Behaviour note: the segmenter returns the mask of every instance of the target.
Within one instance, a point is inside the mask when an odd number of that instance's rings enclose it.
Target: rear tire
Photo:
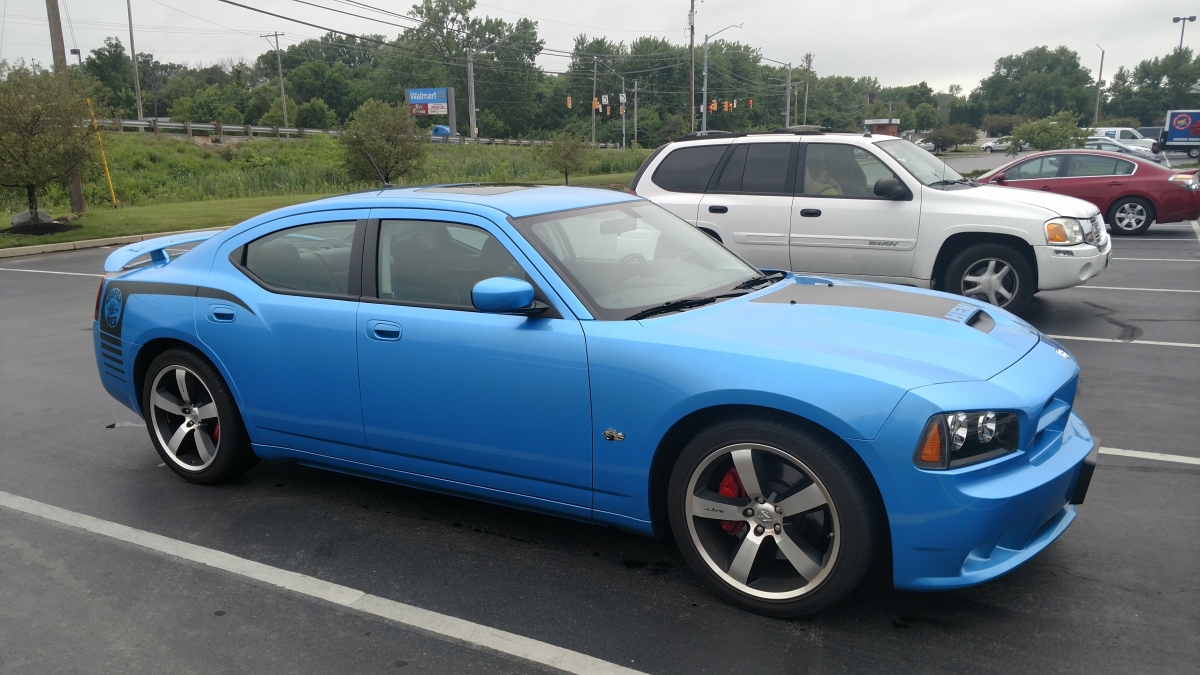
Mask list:
[[[942,290],[986,302],[1014,313],[1022,311],[1031,299],[1036,288],[1035,274],[1032,266],[1022,253],[1009,245],[997,243],[981,243],[969,246],[954,256],[946,269],[942,282]]]
[[[148,369],[142,388],[143,414],[152,443],[165,465],[188,482],[203,484],[217,483],[239,475],[258,463],[235,402],[223,378],[207,360],[188,350],[171,348],[155,358]]]
[[[722,421],[696,435],[686,446],[673,468],[668,491],[668,508],[673,535],[688,564],[717,595],[743,609],[773,617],[792,618],[815,614],[837,603],[857,587],[874,560],[880,529],[869,478],[864,470],[823,437],[789,420],[767,416],[746,415]]]
[[[1190,148],[1187,152],[1187,156],[1194,159],[1200,157],[1200,148]]]
[[[1106,215],[1106,219],[1110,226],[1111,233],[1115,236],[1134,236],[1143,234],[1153,223],[1156,215],[1153,205],[1146,200],[1139,197],[1125,197],[1114,202]]]

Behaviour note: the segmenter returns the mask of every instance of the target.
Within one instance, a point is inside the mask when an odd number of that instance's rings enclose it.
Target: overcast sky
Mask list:
[[[996,58],[1040,45],[1065,45],[1077,51],[1094,76],[1101,55],[1097,43],[1107,50],[1104,63],[1105,80],[1121,65],[1131,67],[1143,59],[1163,55],[1179,44],[1179,24],[1172,23],[1172,16],[1200,12],[1200,2],[1172,0],[1091,0],[1087,2],[1054,0],[933,1],[925,0],[806,2],[799,0],[697,0],[697,41],[733,23],[745,24],[720,35],[760,48],[764,57],[797,64],[806,50],[815,53],[815,71],[822,75],[876,75],[886,87],[926,81],[938,91],[959,83],[968,92],[990,73]],[[280,30],[285,44],[320,35],[322,31],[209,0],[132,0],[136,48],[161,60],[203,65],[227,58],[253,58],[268,47],[258,34]],[[608,0],[592,2],[553,0],[490,0],[478,4],[476,12],[512,21],[524,15],[537,21],[546,46],[569,51],[577,34],[602,35],[621,42],[649,33],[686,45],[687,0]],[[129,47],[125,0],[59,0],[67,48],[79,47],[85,55],[109,36],[118,36]],[[0,39],[0,59],[51,62],[45,0],[0,0],[4,23]],[[353,33],[383,33],[393,37],[400,29],[299,4],[296,0],[236,0],[241,3]],[[409,0],[362,0],[366,3],[405,14],[412,7]],[[1200,21],[1189,24],[1184,45],[1200,50]],[[545,57],[539,60],[547,71],[562,71],[566,59]],[[319,4],[354,11],[336,0],[313,0]]]

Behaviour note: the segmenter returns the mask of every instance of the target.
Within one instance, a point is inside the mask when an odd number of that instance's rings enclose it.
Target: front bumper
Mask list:
[[[1061,357],[1052,346],[1042,342],[1020,361],[987,382],[962,382],[933,385],[912,390],[903,398],[875,441],[854,443],[877,477],[888,515],[892,541],[894,585],[905,590],[945,590],[979,584],[1003,575],[1032,558],[1057,538],[1076,517],[1076,506],[1087,492],[1098,446],[1081,418],[1071,409],[1079,370],[1073,359]],[[989,461],[948,471],[925,471],[912,466],[912,455],[922,428],[932,414],[949,410],[990,410],[1016,411],[1022,423],[1021,450]],[[876,461],[887,465],[876,471]]]
[[[1099,249],[1089,244],[1082,244],[1074,246],[1033,246],[1038,270],[1038,290],[1055,290],[1076,286],[1086,282],[1108,267],[1111,262],[1112,252],[1111,238],[1105,238]]]

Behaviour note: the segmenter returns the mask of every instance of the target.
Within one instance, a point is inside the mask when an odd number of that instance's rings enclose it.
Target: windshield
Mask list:
[[[898,139],[875,143],[884,151],[903,166],[910,174],[925,186],[931,186],[952,184],[961,181],[966,181],[963,177],[935,156],[906,140]]]
[[[747,283],[764,276],[704,233],[662,208],[649,202],[637,201],[516,219],[512,221],[523,236],[532,243],[598,319],[622,320],[644,313],[648,308],[684,299],[709,299],[748,287]]]

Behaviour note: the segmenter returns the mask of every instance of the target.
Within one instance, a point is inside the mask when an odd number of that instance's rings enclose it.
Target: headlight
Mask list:
[[[1077,219],[1070,218],[1055,218],[1046,222],[1044,226],[1048,245],[1064,246],[1080,244],[1084,241],[1084,229]]]
[[[928,421],[913,456],[913,462],[917,467],[925,469],[949,469],[985,461],[1015,451],[1019,448],[1020,436],[1019,422],[1015,413],[984,411],[946,413],[935,415]]]
[[[1169,180],[1176,185],[1185,189],[1195,191],[1200,189],[1200,181],[1196,173],[1178,173],[1172,175]]]

